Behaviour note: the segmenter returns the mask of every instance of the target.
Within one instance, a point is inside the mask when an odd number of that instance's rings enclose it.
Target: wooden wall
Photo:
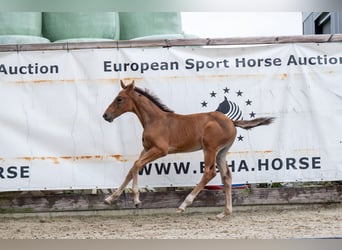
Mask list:
[[[9,193],[0,193],[0,213],[35,212],[82,211],[91,210],[116,210],[131,209],[135,208],[133,202],[132,193],[123,193],[117,202],[111,205],[104,204],[103,200],[109,194],[86,194],[78,193],[62,194],[38,192],[13,192]],[[233,206],[266,205],[317,204],[342,203],[342,184],[323,187],[304,187],[282,188],[263,188],[241,189],[233,189]],[[182,191],[144,192],[142,192],[140,196],[142,203],[140,208],[145,209],[172,208],[177,208],[191,190]],[[224,205],[224,195],[223,190],[203,190],[190,207],[220,207]]]

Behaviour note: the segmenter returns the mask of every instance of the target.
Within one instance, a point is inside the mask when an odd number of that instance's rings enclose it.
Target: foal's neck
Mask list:
[[[133,112],[136,114],[141,123],[144,128],[149,124],[154,121],[159,120],[166,116],[166,112],[162,110],[155,104],[146,97],[144,96],[137,96],[133,98],[135,106],[135,107]]]

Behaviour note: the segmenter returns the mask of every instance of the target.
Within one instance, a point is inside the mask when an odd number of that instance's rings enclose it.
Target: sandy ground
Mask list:
[[[165,212],[156,210],[145,213],[141,211],[127,211],[123,214],[98,212],[94,213],[53,214],[19,215],[0,215],[0,239],[70,239],[176,239],[269,239],[300,238],[325,238],[342,237],[342,204],[328,205],[292,206],[286,207],[280,206],[262,207],[236,208],[233,215],[222,220],[215,219],[215,215],[219,212],[218,208],[211,210],[191,210],[179,215],[171,210]]]

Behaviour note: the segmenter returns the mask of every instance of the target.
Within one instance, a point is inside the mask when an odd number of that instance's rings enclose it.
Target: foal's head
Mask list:
[[[135,84],[133,80],[131,84],[130,84],[126,86],[121,79],[121,85],[122,89],[117,96],[113,101],[108,107],[103,115],[103,117],[106,121],[111,122],[116,118],[122,114],[126,112],[128,112],[133,111],[134,105],[131,96],[135,88]]]

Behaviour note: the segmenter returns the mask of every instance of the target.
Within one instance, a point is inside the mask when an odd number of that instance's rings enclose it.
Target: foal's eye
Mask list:
[[[118,103],[122,103],[123,99],[122,97],[118,97],[117,100]]]

